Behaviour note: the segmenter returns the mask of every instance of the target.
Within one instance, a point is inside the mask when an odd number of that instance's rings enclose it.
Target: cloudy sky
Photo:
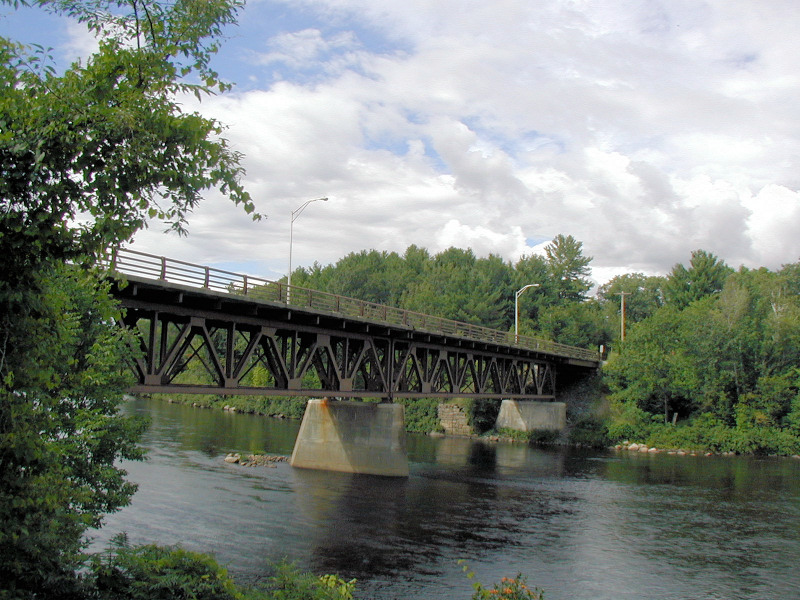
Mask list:
[[[327,196],[330,201],[310,204],[294,224],[293,265],[328,264],[354,250],[373,249],[401,252],[412,243],[436,252],[451,246],[473,249],[477,255],[498,254],[510,261],[539,250],[559,232],[581,240],[599,283],[625,271],[664,274],[698,248],[713,252],[733,266],[775,267],[800,260],[800,3],[793,0],[447,0],[250,0],[215,63],[220,74],[235,85],[234,92],[205,100],[197,109],[228,125],[227,138],[245,157],[246,185],[266,219],[255,224],[226,200],[211,194],[190,220],[190,238],[164,237],[158,224],[138,236],[131,248],[276,278],[286,273],[288,259],[290,215],[307,200]],[[21,37],[48,32],[49,44],[69,57],[85,53],[92,43],[74,23],[1,8],[0,32]]]

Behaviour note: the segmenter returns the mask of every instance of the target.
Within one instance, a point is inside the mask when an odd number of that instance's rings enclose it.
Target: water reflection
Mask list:
[[[411,476],[406,480],[293,469],[283,462],[273,469],[248,469],[223,463],[222,456],[232,450],[290,455],[299,423],[201,410],[156,401],[131,403],[130,410],[149,414],[154,421],[145,441],[152,457],[147,463],[126,465],[141,487],[132,505],[113,517],[100,539],[126,529],[134,542],[181,543],[193,549],[213,551],[236,574],[252,581],[269,573],[267,562],[287,558],[318,572],[334,572],[359,579],[362,598],[468,599],[472,590],[456,561],[464,557],[485,584],[521,571],[547,590],[547,599],[736,598],[800,597],[794,558],[800,554],[800,464],[789,460],[685,457],[535,450],[522,445],[488,444],[466,438],[408,437]]]

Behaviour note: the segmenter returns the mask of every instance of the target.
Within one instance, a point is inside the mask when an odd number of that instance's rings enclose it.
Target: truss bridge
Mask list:
[[[186,393],[353,398],[440,398],[555,399],[557,383],[584,375],[600,367],[600,356],[592,351],[331,294],[130,250],[118,250],[106,264],[113,283],[113,292],[125,309],[122,325],[137,332],[143,353],[133,366],[138,381],[131,391],[146,393]]]

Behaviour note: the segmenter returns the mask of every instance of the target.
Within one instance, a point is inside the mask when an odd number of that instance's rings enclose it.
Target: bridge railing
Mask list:
[[[107,263],[110,270],[122,274],[158,280],[271,302],[334,313],[349,317],[357,317],[392,325],[400,325],[435,334],[444,334],[478,341],[539,351],[558,356],[595,361],[599,360],[598,354],[590,350],[566,345],[525,335],[518,335],[468,323],[451,320],[302,287],[294,286],[261,278],[126,249],[120,249],[113,252]]]

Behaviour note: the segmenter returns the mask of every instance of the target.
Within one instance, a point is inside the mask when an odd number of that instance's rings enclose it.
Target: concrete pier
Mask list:
[[[496,429],[505,428],[521,431],[546,430],[563,430],[566,426],[566,403],[560,402],[545,402],[522,400],[503,400],[496,422]]]
[[[330,401],[326,399],[313,399],[308,401],[290,462],[293,467],[398,477],[407,477],[409,473],[404,423],[404,408],[402,404],[384,403],[379,404],[345,401]]]

